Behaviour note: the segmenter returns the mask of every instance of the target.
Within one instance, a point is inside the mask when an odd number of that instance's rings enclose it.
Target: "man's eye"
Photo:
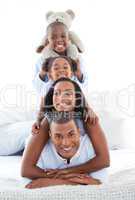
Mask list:
[[[55,138],[57,139],[61,139],[62,138],[61,135],[56,135]]]

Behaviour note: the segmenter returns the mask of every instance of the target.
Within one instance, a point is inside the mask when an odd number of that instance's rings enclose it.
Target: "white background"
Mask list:
[[[89,0],[85,1],[71,0],[66,1],[60,0],[55,1],[37,0],[1,0],[0,3],[0,105],[14,105],[18,98],[23,98],[23,93],[32,93],[32,87],[31,83],[34,65],[39,55],[35,53],[36,46],[37,46],[45,33],[46,27],[45,13],[50,10],[55,11],[64,11],[71,8],[75,13],[76,17],[73,22],[71,29],[77,33],[85,45],[85,53],[83,56],[89,76],[89,94],[92,93],[94,98],[92,100],[101,105],[108,104],[108,107],[114,106],[114,102],[110,101],[111,97],[111,92],[116,93],[115,103],[116,105],[116,100],[120,100],[119,105],[115,107],[130,117],[135,117],[135,45],[135,9],[134,0]],[[106,96],[107,98],[109,94],[109,100],[104,97]],[[27,100],[29,99],[29,95],[27,95]],[[121,96],[123,97],[121,101]]]

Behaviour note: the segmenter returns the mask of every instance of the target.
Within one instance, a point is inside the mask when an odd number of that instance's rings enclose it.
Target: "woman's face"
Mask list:
[[[56,80],[62,77],[71,78],[72,76],[72,72],[71,67],[69,63],[66,59],[62,58],[57,58],[53,61],[52,65],[49,70],[49,77],[53,80],[55,81]]]
[[[74,86],[71,82],[65,81],[60,81],[62,82],[58,82],[55,86],[54,88],[53,99],[53,104],[54,108],[58,111],[73,111],[75,107],[76,98],[75,95],[75,90]]]

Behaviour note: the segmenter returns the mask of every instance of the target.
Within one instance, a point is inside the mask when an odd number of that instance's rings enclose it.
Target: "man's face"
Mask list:
[[[73,119],[69,121],[64,123],[58,123],[52,122],[51,124],[50,131],[50,135],[52,142],[54,145],[58,154],[62,157],[66,159],[69,159],[73,157],[77,151],[79,147],[80,143],[80,134],[79,130],[76,125]]]
[[[55,25],[48,30],[48,40],[50,47],[54,50],[59,54],[63,54],[66,50],[68,46],[69,40],[68,32],[64,25],[60,24],[58,25],[59,24]]]

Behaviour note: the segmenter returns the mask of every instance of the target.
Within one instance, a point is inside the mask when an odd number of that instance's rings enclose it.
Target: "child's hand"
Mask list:
[[[94,125],[98,122],[99,118],[98,117],[95,113],[91,108],[87,108],[87,109],[84,116],[84,120],[85,122],[89,122],[90,124]]]
[[[43,81],[45,77],[46,74],[47,76],[47,71],[46,71],[44,66],[43,66],[40,71],[39,74],[40,77]]]
[[[75,72],[75,76],[79,79],[77,80],[82,81],[82,77],[83,75],[81,71],[80,65],[80,61],[78,60],[76,61],[77,65],[77,70]]]
[[[32,125],[32,134],[35,135],[33,134],[38,134],[39,132],[40,127],[40,123],[36,122]]]

